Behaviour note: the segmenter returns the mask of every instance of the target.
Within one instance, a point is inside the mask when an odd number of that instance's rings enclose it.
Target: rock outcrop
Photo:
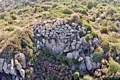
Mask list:
[[[82,62],[80,66],[80,72],[82,75],[92,73],[97,66],[92,60],[93,56],[93,54],[91,54],[91,49],[95,49],[96,48],[100,45],[101,41],[96,37],[91,38],[93,39],[86,40],[86,35],[91,34],[91,31],[84,27],[78,24],[74,23],[68,23],[70,22],[66,20],[62,20],[56,19],[58,20],[51,20],[45,21],[39,24],[35,25],[34,26],[35,43],[36,49],[35,51],[37,51],[41,50],[45,48],[50,52],[48,53],[54,54],[56,55],[61,54],[65,56],[70,59],[75,60],[79,60],[77,61]]]
[[[12,58],[10,61],[10,63],[7,63],[6,59],[2,58],[0,58],[0,73],[4,74],[9,75],[11,75],[12,80],[24,80],[25,78],[25,71],[21,65],[18,61],[17,59]],[[1,77],[3,77],[4,76],[5,77],[4,75],[2,76]],[[19,75],[19,73],[20,73],[20,74]]]

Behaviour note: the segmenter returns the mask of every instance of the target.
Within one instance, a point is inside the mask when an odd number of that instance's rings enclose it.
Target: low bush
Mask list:
[[[0,19],[4,19],[4,17],[9,16],[9,13],[7,12],[3,12],[5,13],[0,13]]]
[[[81,13],[81,8],[77,8],[73,9],[75,12],[77,12]]]
[[[109,76],[114,77],[115,77],[116,73],[120,71],[120,64],[114,61],[115,60],[110,60],[109,63],[109,69],[108,67],[109,72],[108,70]]]
[[[12,26],[10,26],[5,29],[8,31],[13,31],[15,28]]]
[[[107,34],[108,32],[108,31],[107,27],[103,26],[100,27],[100,32],[103,33]]]
[[[90,34],[87,34],[85,37],[86,40],[88,41],[92,39],[94,37]]]
[[[79,36],[82,37],[86,34],[85,33],[83,30],[79,32]]]
[[[113,16],[113,19],[115,19],[119,21],[120,21],[120,14],[119,13],[115,13]]]
[[[49,5],[43,5],[40,7],[44,9],[44,11],[47,11],[53,6]]]
[[[65,14],[72,14],[73,12],[73,10],[68,8],[65,8],[65,10],[64,8],[62,12]]]
[[[92,32],[92,35],[94,38],[98,38],[98,34],[96,32]]]
[[[53,5],[52,3],[52,8],[55,8],[59,5],[55,3]]]
[[[118,55],[120,54],[120,43],[116,43],[112,45],[111,46],[111,52]]]
[[[87,75],[86,74],[83,78],[83,80],[93,80],[91,76]]]
[[[77,8],[73,9],[75,11],[73,12],[78,12],[82,14],[86,14],[85,15],[87,14],[87,10],[83,8]]]
[[[75,22],[80,25],[83,23],[83,20],[79,18],[78,19],[77,18]]]
[[[78,18],[79,20],[79,15],[77,14],[73,14],[71,18],[73,22],[74,21],[75,22]]]
[[[84,26],[89,32],[90,30],[91,32],[92,28],[91,24],[86,23]]]
[[[99,47],[94,51],[93,56],[93,62],[101,62],[101,59],[102,61],[104,51],[103,50],[101,47]]]
[[[110,29],[112,31],[118,32],[119,28],[114,24],[111,24],[113,25],[109,25],[111,26]]]
[[[15,15],[11,15],[11,18],[14,20],[18,19],[17,18],[17,16]]]
[[[94,5],[95,4],[91,1],[89,1],[87,5],[88,9],[92,9],[92,8]]]
[[[79,72],[75,72],[74,75],[74,80],[78,80],[80,76],[80,73]]]
[[[101,44],[102,47],[105,53],[109,51],[110,50],[110,46],[108,41],[103,41]]]
[[[87,15],[87,11],[85,9],[81,9],[81,13]]]
[[[43,8],[39,8],[38,11],[39,12],[43,12],[45,10]]]

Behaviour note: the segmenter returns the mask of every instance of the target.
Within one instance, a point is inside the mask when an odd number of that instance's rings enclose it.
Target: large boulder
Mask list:
[[[79,52],[78,51],[74,51],[73,53],[72,51],[72,54],[75,60],[76,59],[79,57]]]
[[[10,73],[12,75],[16,75],[16,72],[14,66],[14,59],[11,59]]]
[[[94,38],[92,42],[94,48],[95,47],[97,46],[100,45],[100,40],[98,38]]]
[[[17,69],[20,70],[22,69],[22,67],[20,63],[19,64],[18,60],[15,60],[15,64]]]
[[[88,55],[86,58],[85,56],[85,61],[87,70],[90,70],[88,71],[92,70],[93,66],[92,65],[92,60]]]
[[[86,50],[88,50],[90,47],[89,43],[85,40],[84,40],[82,44],[83,45],[83,49]]]
[[[2,72],[3,62],[4,64],[4,59],[2,58],[0,58],[0,72]]]
[[[19,71],[23,79],[25,79],[25,70],[24,69],[20,69],[20,71]]]
[[[67,58],[72,59],[73,59],[73,54],[71,53],[67,53]]]
[[[4,62],[3,67],[4,72],[7,74],[9,73],[8,68],[8,66],[6,62]]]
[[[22,61],[23,63],[23,68],[26,68],[26,58],[24,54],[22,53],[18,53],[20,54],[16,54],[15,57],[16,59]]]
[[[79,68],[80,70],[81,75],[85,75],[87,71],[86,68],[86,66],[84,61],[84,59],[81,63]]]

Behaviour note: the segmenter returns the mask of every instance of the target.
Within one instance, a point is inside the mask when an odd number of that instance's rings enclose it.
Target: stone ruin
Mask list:
[[[91,40],[87,41],[85,38],[85,37],[87,34],[91,34],[91,31],[88,30],[84,27],[80,25],[75,23],[71,23],[67,20],[61,20],[57,19],[55,20],[51,20],[43,21],[42,23],[34,25],[34,29],[35,41],[36,51],[41,50],[44,48],[47,48],[51,54],[61,54],[65,56],[70,59],[75,59],[82,62],[80,66],[81,72],[81,74],[85,72],[86,70],[89,71],[94,70],[92,69],[97,68],[100,66],[98,65],[92,61],[93,55],[91,52],[91,49],[99,46],[101,42],[97,37],[95,37]]]

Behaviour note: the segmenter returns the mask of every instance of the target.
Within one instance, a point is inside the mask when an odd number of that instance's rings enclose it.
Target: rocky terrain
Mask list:
[[[0,80],[108,80],[106,79],[119,80],[120,78],[120,0],[0,0]]]
[[[53,21],[47,20],[49,21],[44,21],[43,23],[35,25],[34,27],[35,43],[36,47],[37,47],[35,51],[44,50],[44,47],[48,52],[46,53],[53,55],[56,57],[59,55],[65,56],[70,59],[72,60],[76,60],[77,64],[76,63],[74,63],[68,67],[67,69],[69,69],[65,77],[65,73],[61,78],[59,74],[58,74],[59,68],[56,68],[61,66],[56,64],[55,65],[53,69],[51,66],[53,65],[49,62],[49,60],[42,63],[42,66],[40,62],[40,64],[41,66],[46,68],[47,70],[48,68],[47,72],[42,72],[44,73],[42,78],[40,79],[46,79],[43,77],[49,77],[49,75],[54,74],[57,76],[59,76],[58,79],[72,80],[72,73],[73,75],[75,70],[76,72],[76,70],[83,76],[88,74],[92,76],[102,76],[104,79],[105,77],[103,74],[101,74],[104,73],[104,69],[105,69],[108,67],[108,61],[112,58],[109,56],[109,52],[104,55],[98,55],[102,57],[100,58],[97,59],[103,62],[97,62],[94,60],[97,56],[94,54],[92,53],[95,53],[95,49],[102,49],[101,46],[101,40],[96,36],[90,37],[91,32],[91,28],[86,28],[78,24],[74,23],[68,23],[70,22],[66,20],[62,20],[56,19],[58,20],[51,20]],[[60,62],[56,60],[54,63],[58,63]],[[40,72],[43,71],[40,68]],[[38,71],[40,67],[39,66],[37,71]],[[55,67],[55,70],[57,71],[54,71],[54,69]],[[77,69],[76,64],[78,67]],[[101,73],[102,70],[103,72],[102,73]],[[37,73],[40,74],[42,74],[41,73]],[[109,60],[107,61],[105,60]],[[56,75],[57,73],[58,75]],[[70,78],[69,76],[70,74]],[[39,75],[38,77],[40,77]],[[106,75],[106,79],[107,77]],[[62,70],[62,67],[61,68]],[[105,72],[106,74],[106,71]]]
[[[1,77],[5,75],[3,74],[10,75],[12,76],[10,77],[8,77],[8,80],[10,78],[10,80],[16,80],[25,79],[25,72],[24,68],[26,68],[26,64],[25,57],[23,53],[20,53],[15,56],[15,58],[13,58],[9,61],[10,60],[6,58],[9,58],[11,56],[8,56],[10,54],[8,52],[8,55],[7,54],[8,57],[5,58],[7,59],[1,58],[0,61],[0,74],[1,72],[0,76],[1,75],[0,79],[2,80],[5,79]],[[24,62],[22,66],[18,61],[18,60],[22,60]],[[5,77],[7,77],[6,75]]]

